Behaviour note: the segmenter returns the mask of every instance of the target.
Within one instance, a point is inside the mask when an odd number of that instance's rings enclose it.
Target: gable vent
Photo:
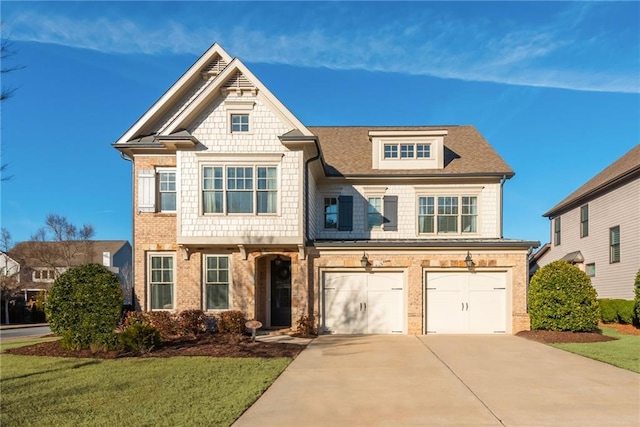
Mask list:
[[[245,76],[239,71],[230,78],[224,83],[223,88],[227,93],[235,91],[237,95],[242,95],[243,92],[250,92],[255,95],[256,89],[249,79]]]
[[[201,74],[203,79],[207,80],[220,74],[228,64],[222,57],[216,56],[203,70]]]

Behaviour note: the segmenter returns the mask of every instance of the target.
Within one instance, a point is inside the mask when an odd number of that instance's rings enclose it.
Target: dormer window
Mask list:
[[[446,130],[373,130],[368,132],[372,143],[372,169],[444,169],[444,139],[449,132]]]

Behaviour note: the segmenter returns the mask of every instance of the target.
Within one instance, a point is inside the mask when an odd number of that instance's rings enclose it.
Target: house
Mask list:
[[[577,266],[587,273],[600,298],[617,298],[630,300],[634,298],[634,278],[640,268],[640,143],[572,193],[543,215],[550,219],[550,242],[541,248],[531,260],[531,272],[553,261],[563,259]]]
[[[129,242],[124,240],[88,240],[86,241],[67,241],[61,242],[43,241],[27,241],[18,243],[11,251],[11,255],[21,264],[20,276],[25,299],[27,303],[36,299],[38,293],[48,291],[56,278],[69,268],[88,263],[97,263],[105,266],[118,275],[123,285],[124,303],[131,304],[132,247]]]
[[[226,310],[242,310],[247,318],[259,320],[266,328],[293,328],[302,317],[313,316],[321,333],[515,333],[529,328],[526,301],[528,251],[540,243],[502,237],[502,185],[515,174],[473,126],[429,126],[311,127],[300,122],[239,59],[231,57],[216,43],[112,145],[133,163],[134,283],[137,308],[145,311],[199,309],[213,314]]]

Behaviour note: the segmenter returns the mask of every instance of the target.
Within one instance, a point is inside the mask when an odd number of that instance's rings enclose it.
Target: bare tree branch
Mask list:
[[[68,268],[80,261],[86,263],[91,262],[93,257],[92,248],[90,240],[95,234],[94,228],[90,225],[86,224],[79,229],[65,217],[52,213],[47,216],[45,222],[45,226],[39,229],[36,233],[31,236],[32,241],[42,243],[34,246],[32,256],[52,269],[63,266]],[[46,242],[53,242],[53,245],[47,245]]]

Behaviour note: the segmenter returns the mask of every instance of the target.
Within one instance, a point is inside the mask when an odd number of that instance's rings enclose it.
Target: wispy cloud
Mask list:
[[[332,21],[321,15],[301,25],[288,25],[284,22],[267,25],[246,5],[244,21],[231,20],[231,13],[202,23],[186,22],[168,13],[166,20],[161,14],[153,20],[102,16],[93,18],[51,13],[21,12],[11,16],[9,30],[13,40],[55,44],[118,54],[201,54],[213,41],[218,41],[232,54],[248,62],[260,62],[348,70],[357,69],[516,85],[559,88],[575,90],[632,93],[640,93],[640,78],[636,60],[618,65],[609,61],[593,62],[593,57],[614,46],[606,47],[607,34],[593,34],[590,39],[583,34],[591,6],[582,6],[561,12],[542,24],[519,25],[505,23],[498,26],[492,19],[467,21],[426,12],[420,15],[380,21],[374,25],[354,25]],[[347,14],[335,13],[330,18],[344,19]],[[639,44],[631,36],[629,51]]]

